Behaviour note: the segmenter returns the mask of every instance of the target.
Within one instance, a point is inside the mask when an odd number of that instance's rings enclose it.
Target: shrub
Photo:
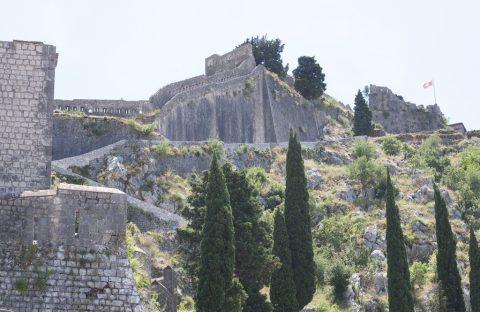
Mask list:
[[[354,159],[355,159],[359,158],[363,156],[367,158],[368,160],[376,157],[375,152],[375,146],[367,141],[361,140],[357,140],[354,145],[352,155]]]
[[[143,124],[133,119],[127,119],[126,122],[126,124],[132,127],[132,128],[138,132],[143,135],[149,135],[155,131],[156,127],[156,126],[155,122],[148,124]]]
[[[427,276],[429,269],[428,265],[418,261],[414,261],[410,268],[411,282],[414,287],[416,286],[421,287],[424,285],[427,279]]]
[[[164,140],[158,144],[153,146],[152,148],[155,153],[160,156],[165,157],[173,156],[176,154],[175,153],[172,147],[168,141]]]
[[[268,180],[267,174],[263,168],[259,167],[251,167],[246,170],[246,177],[249,182],[250,186],[251,184],[257,192],[260,192],[263,187],[267,184]]]
[[[361,185],[362,190],[365,190],[369,187],[373,187],[380,186],[384,180],[385,171],[383,167],[379,165],[373,160],[369,159],[365,156],[360,156],[362,157],[356,159],[354,162],[349,165],[348,170],[349,177]]]
[[[225,153],[224,149],[224,145],[222,141],[217,138],[213,138],[215,139],[210,139],[207,144],[208,152],[213,155],[214,154],[218,154],[216,155],[220,158],[223,157]]]
[[[329,261],[323,254],[317,253],[314,257],[315,265],[316,263],[315,270],[315,274],[317,285],[321,285],[320,286],[324,285],[327,280],[327,270]]]
[[[333,288],[333,292],[332,294],[335,302],[339,303],[343,303],[345,291],[347,290],[349,283],[350,273],[349,269],[343,262],[336,260],[330,269],[329,275],[328,282]]]
[[[392,136],[387,136],[382,142],[382,148],[386,155],[397,155],[401,152],[402,148],[402,142],[396,138]]]

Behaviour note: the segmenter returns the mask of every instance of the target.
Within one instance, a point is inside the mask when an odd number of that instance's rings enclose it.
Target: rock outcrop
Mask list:
[[[370,85],[369,101],[369,105],[372,112],[373,121],[381,124],[386,132],[391,133],[408,133],[426,131],[434,131],[445,127],[444,117],[438,105],[429,105],[425,107],[422,105],[418,105],[404,101],[402,97],[393,93],[389,88]]]

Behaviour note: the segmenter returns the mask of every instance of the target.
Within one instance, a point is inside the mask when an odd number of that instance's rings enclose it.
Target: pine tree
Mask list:
[[[207,189],[206,212],[200,247],[200,262],[198,288],[196,300],[196,307],[198,312],[226,312],[226,308],[228,301],[227,292],[231,291],[235,260],[234,231],[232,213],[230,205],[230,200],[224,176],[218,162],[218,156],[214,154],[210,169]]]
[[[291,267],[291,257],[288,236],[286,227],[284,217],[281,211],[277,209],[274,216],[274,235],[273,254],[279,258],[280,262],[280,267],[273,272],[271,277],[270,292],[270,298],[275,312],[299,312],[298,304],[296,300],[296,288]]]
[[[315,289],[315,264],[313,258],[313,252],[311,226],[311,221],[309,211],[307,183],[301,151],[301,145],[296,135],[292,129],[290,133],[286,165],[285,216],[285,221],[288,235],[292,261],[292,268],[296,289],[296,295],[299,311],[312,300]]]
[[[387,168],[386,210],[387,229],[386,231],[387,253],[387,259],[388,269],[387,273],[388,279],[388,291],[389,311],[394,312],[414,312],[414,307],[408,262],[403,233],[400,221],[399,210],[395,203],[394,196],[394,188],[392,184],[389,172]]]
[[[359,89],[357,95],[355,96],[354,117],[354,126],[353,131],[355,136],[361,135],[365,135],[369,136],[373,134],[372,114],[360,90]]]
[[[272,311],[272,307],[267,301],[265,296],[260,293],[263,286],[268,284],[270,278],[272,258],[271,255],[271,241],[268,231],[268,224],[261,220],[262,211],[259,203],[254,194],[254,189],[247,179],[245,171],[237,171],[233,170],[232,165],[227,163],[223,166],[223,170],[226,180],[230,196],[230,200],[234,219],[235,237],[235,273],[243,286],[248,296],[247,300],[243,308],[243,312],[268,312]]]
[[[295,89],[304,97],[307,99],[315,99],[321,96],[326,89],[325,79],[325,75],[322,71],[322,69],[315,59],[315,57],[302,56],[298,58],[298,66],[293,72],[295,80],[294,85]]]
[[[470,300],[472,309],[470,310],[473,312],[480,312],[480,253],[479,246],[472,227],[470,230],[470,244],[469,249],[470,271],[469,277],[470,283]]]
[[[456,256],[456,240],[452,231],[448,218],[448,212],[445,201],[442,196],[436,184],[434,184],[435,202],[436,235],[438,248],[437,261],[437,273],[443,289],[443,293],[446,299],[448,311],[465,312],[465,306],[461,284],[461,280],[457,265]]]

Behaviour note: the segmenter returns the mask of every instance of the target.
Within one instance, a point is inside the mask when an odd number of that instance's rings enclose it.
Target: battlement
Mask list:
[[[53,101],[55,69],[57,61],[57,54],[54,46],[32,41],[16,41],[10,42],[0,41],[0,182],[0,197],[17,195],[24,191],[50,188],[50,179],[52,151],[52,130],[51,107]]]

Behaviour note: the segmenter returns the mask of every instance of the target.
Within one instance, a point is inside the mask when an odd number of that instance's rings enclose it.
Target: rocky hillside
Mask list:
[[[405,143],[395,140],[399,151],[393,153],[385,141],[393,138],[368,138],[362,137],[338,139],[304,145],[305,168],[308,179],[317,275],[317,291],[313,300],[307,307],[312,311],[384,311],[387,306],[386,252],[385,233],[384,166],[388,166],[397,190],[396,200],[399,207],[418,307],[420,311],[431,311],[436,289],[435,264],[436,243],[433,209],[433,180],[440,170],[425,164],[421,151],[433,147],[448,164],[442,170],[455,166],[468,146],[480,147],[480,140],[476,138],[468,139],[446,132],[399,136]],[[272,220],[272,210],[282,204],[285,174],[286,147],[281,144],[224,144],[217,140],[175,146],[166,141],[131,141],[117,147],[94,162],[97,166],[70,167],[75,171],[108,186],[120,189],[132,196],[177,214],[186,204],[191,191],[191,180],[208,168],[214,151],[221,151],[223,162],[231,162],[238,170],[246,170],[258,189],[266,220]],[[130,245],[136,252],[131,255],[143,264],[137,267],[138,286],[148,293],[162,268],[169,265],[179,272],[180,280],[178,290],[184,312],[191,306],[192,287],[181,266],[174,234],[152,228],[143,233],[132,224]],[[449,206],[452,227],[458,239],[457,254],[465,295],[468,300],[468,233],[456,192],[440,180],[441,191]],[[356,174],[359,160],[362,156],[370,159],[380,171],[366,183]],[[340,271],[347,278],[342,301],[334,301],[332,295]],[[333,120],[328,131],[333,136],[344,136],[343,127]]]

